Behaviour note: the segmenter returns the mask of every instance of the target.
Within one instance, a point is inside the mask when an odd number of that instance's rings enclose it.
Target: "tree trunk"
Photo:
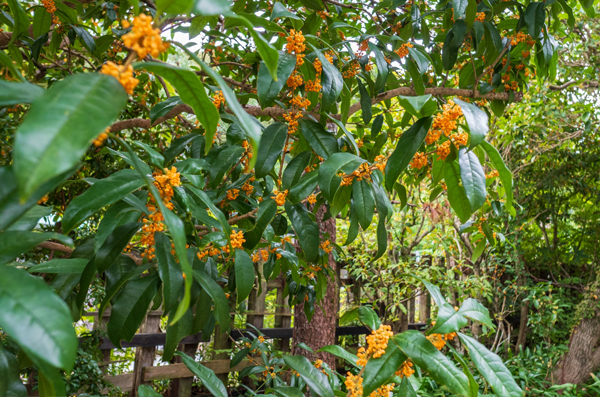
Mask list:
[[[337,280],[328,280],[326,294],[323,301],[316,303],[312,321],[309,322],[304,312],[304,303],[294,306],[293,354],[298,354],[306,356],[311,362],[317,358],[314,355],[305,349],[297,348],[298,343],[304,343],[310,347],[315,351],[327,345],[336,344],[335,332],[337,323],[338,293]],[[334,217],[322,222],[326,210],[326,206],[321,206],[317,213],[317,221],[321,233],[329,233],[331,242],[335,244],[336,229]],[[335,356],[328,353],[317,353],[318,358],[328,364],[331,369],[335,369]],[[336,275],[336,264],[333,258],[333,254],[330,252],[328,266]]]
[[[600,348],[597,346],[600,339],[600,317],[597,312],[593,318],[584,318],[574,329],[569,342],[569,351],[560,359],[551,375],[551,381],[556,384],[562,384],[567,383],[578,384],[585,383],[589,378],[591,373],[595,372],[600,365]]]

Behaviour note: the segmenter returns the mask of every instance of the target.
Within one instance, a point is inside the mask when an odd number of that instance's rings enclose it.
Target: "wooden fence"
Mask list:
[[[176,355],[169,365],[154,366],[157,346],[165,346],[166,334],[160,332],[160,322],[163,311],[149,311],[139,331],[130,342],[122,342],[122,348],[135,347],[135,359],[132,372],[114,376],[108,375],[104,378],[131,396],[136,396],[138,386],[157,380],[171,379],[168,397],[191,397],[193,375]],[[255,288],[248,299],[248,310],[246,314],[246,322],[259,329],[267,339],[274,339],[278,348],[285,352],[290,351],[290,341],[292,337],[291,319],[293,315],[289,306],[285,305],[283,293],[283,281],[279,279],[263,284],[260,289],[262,293],[258,294],[259,289]],[[225,382],[229,372],[238,372],[252,363],[244,361],[230,369],[229,354],[225,353],[213,354],[210,360],[201,363],[212,370]],[[178,350],[194,357],[201,343],[210,343],[210,335],[204,337],[200,331],[199,333],[181,339]],[[225,334],[220,333],[217,325],[213,344],[214,350],[226,350],[231,348],[231,339]],[[336,336],[355,335],[363,335],[369,332],[365,326],[342,326],[336,328]],[[101,342],[100,350],[103,354],[103,365],[110,365],[111,350],[118,348],[107,338]],[[89,312],[87,316],[95,316],[94,328],[104,327],[110,315],[110,308],[103,315],[103,319],[98,319],[97,313]],[[267,312],[266,296],[273,289],[277,290],[275,300],[275,312]],[[231,331],[229,335],[235,340],[247,335],[248,332],[256,333],[253,329]],[[264,328],[265,316],[274,316],[274,328]],[[414,323],[415,299],[409,306],[409,315],[407,319]],[[408,324],[408,329],[421,329],[426,324]],[[352,280],[339,279],[338,286],[352,284]],[[255,358],[255,362],[261,362],[260,358]]]

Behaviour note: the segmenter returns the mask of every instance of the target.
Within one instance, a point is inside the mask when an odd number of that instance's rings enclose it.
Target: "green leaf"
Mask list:
[[[282,397],[304,397],[304,395],[301,390],[295,387],[285,386],[279,386],[273,388],[273,391],[277,396]]]
[[[74,74],[55,84],[33,102],[26,118],[17,130],[13,152],[14,170],[23,200],[27,199],[38,188],[47,181],[73,168],[86,151],[92,140],[114,121],[125,104],[127,96],[122,86],[114,77],[97,73]],[[105,98],[112,98],[108,102]]]
[[[280,157],[287,139],[288,129],[287,123],[277,122],[270,125],[264,130],[256,160],[255,171],[256,178],[262,178],[268,174],[273,168],[276,162]]]
[[[27,81],[22,75],[13,62],[12,58],[7,55],[3,50],[0,50],[0,62],[10,71],[13,76],[13,77],[18,79],[22,82],[26,83]],[[13,37],[15,37],[14,34]]]
[[[56,239],[72,247],[73,246],[73,242],[71,238],[61,234],[48,232],[41,233],[26,231],[5,231],[0,233],[0,264],[4,264],[41,243],[50,239]]]
[[[103,208],[108,206],[120,200],[128,194],[140,188],[144,185],[144,181],[136,170],[125,169],[115,173],[104,179],[98,181],[83,193],[75,198],[68,206],[65,212],[62,222],[63,229],[68,233],[74,229],[79,224]]]
[[[183,362],[190,370],[202,383],[211,394],[216,397],[227,397],[228,395],[226,388],[221,381],[212,370],[196,362],[195,360],[184,353],[180,352],[176,352],[175,354],[181,357]]]
[[[427,72],[430,62],[428,58],[420,51],[410,46],[408,49],[410,57],[413,60],[419,74],[422,75]],[[422,116],[418,118],[426,117],[427,116]]]
[[[339,70],[331,64],[329,62],[321,52],[315,48],[312,44],[308,43],[308,44],[315,52],[322,65],[322,110],[327,112],[329,109],[335,102],[341,93],[344,84],[343,82],[343,78]],[[326,158],[322,154],[321,157]]]
[[[394,377],[395,372],[399,369],[400,366],[407,358],[397,345],[390,340],[385,351],[385,352],[381,357],[369,359],[365,367],[363,378],[363,395],[369,395]]]
[[[69,273],[78,274],[82,273],[85,267],[88,263],[90,259],[80,258],[75,258],[71,259],[54,259],[34,266],[28,269],[28,273],[43,273],[62,274]]]
[[[467,298],[463,303],[460,308],[458,312],[466,317],[480,322],[493,329],[495,327],[490,318],[488,309],[486,308],[480,303],[475,299],[471,298]]]
[[[288,202],[285,205],[286,212],[292,224],[292,226],[299,240],[300,245],[305,255],[307,262],[313,262],[317,260],[319,254],[318,250],[320,245],[319,230],[318,225],[310,218],[309,213],[305,206],[301,203],[293,205]]]
[[[364,124],[369,124],[372,118],[371,99],[367,90],[359,79],[357,79],[359,89],[360,97],[360,101],[362,112],[362,117]]]
[[[8,44],[14,43],[21,35],[21,34],[26,33],[30,25],[30,21],[28,15],[22,7],[20,2],[17,0],[7,0],[14,22],[14,26],[11,39]]]
[[[482,238],[476,246],[473,252],[471,260],[473,262],[477,261],[477,260],[483,253],[486,247],[487,243],[485,238]]]
[[[289,11],[283,4],[279,2],[275,2],[273,5],[273,9],[270,18],[271,21],[274,21],[279,18],[288,18],[292,19],[301,20],[301,18],[297,15]]]
[[[192,142],[201,135],[197,133],[192,133],[176,139],[172,141],[170,146],[165,150],[163,154],[165,163],[169,163],[174,159]],[[200,159],[187,159],[183,161],[203,161]]]
[[[437,102],[433,99],[431,94],[426,95],[408,97],[402,96],[398,96],[397,99],[399,103],[407,112],[416,117],[420,119],[426,117],[431,116],[437,109]]]
[[[158,272],[162,281],[163,289],[163,304],[165,314],[170,312],[176,307],[184,281],[181,267],[177,262],[171,251],[171,241],[166,235],[160,232],[154,233],[155,243],[155,247],[156,257],[158,261]]]
[[[212,139],[216,130],[219,119],[219,112],[207,95],[203,84],[193,71],[181,69],[164,63],[148,62],[134,64],[136,69],[144,69],[167,79],[177,90],[182,101],[191,106],[198,120],[206,130],[205,151],[208,152],[212,146]]]
[[[32,231],[38,224],[41,218],[49,216],[53,211],[52,207],[43,206],[35,205],[26,212],[14,223],[6,230],[25,231]]]
[[[463,223],[467,222],[471,215],[471,205],[464,188],[460,183],[460,171],[458,163],[455,161],[445,163],[444,171],[445,181],[447,185],[447,189],[448,199],[453,209],[461,221]]]
[[[213,214],[219,222],[222,228],[221,230],[226,233],[228,239],[231,234],[231,227],[222,211],[216,207],[212,201],[205,192],[201,190],[191,186],[186,186],[186,188],[198,197]]]
[[[73,25],[71,25],[71,27],[79,38],[81,42],[86,49],[91,52],[95,52],[96,46],[94,39],[86,29],[84,28]]]
[[[258,33],[248,19],[239,15],[228,13],[226,18],[234,18],[241,22],[248,30],[253,39],[259,54],[267,67],[273,79],[278,80],[278,65],[279,53],[276,48],[271,45],[263,36],[262,34]]]
[[[235,253],[235,278],[237,293],[237,302],[241,303],[249,296],[255,281],[255,274],[254,267],[251,257],[244,251],[236,248]]]
[[[209,170],[211,185],[216,188],[222,181],[228,170],[237,165],[239,159],[243,156],[245,149],[240,146],[234,145],[226,148],[220,152],[216,160]]]
[[[38,388],[40,397],[45,397],[66,396],[65,383],[59,371],[44,363],[36,362],[33,360],[36,365],[39,369]]]
[[[382,324],[378,316],[373,309],[367,306],[360,306],[358,310],[358,319],[372,330],[376,330],[380,328],[381,324]]]
[[[282,189],[284,190],[288,189],[292,186],[298,182],[304,172],[304,170],[309,163],[311,159],[312,155],[310,151],[305,151],[297,154],[288,164],[283,173],[282,180]]]
[[[101,220],[94,238],[94,251],[97,252],[106,239],[115,228],[128,223],[135,222],[140,218],[142,212],[133,207],[125,201],[120,201],[111,206],[104,214]]]
[[[455,21],[461,19],[465,13],[466,10],[468,5],[468,0],[452,0],[453,9],[454,13],[454,19]]]
[[[138,396],[141,397],[161,397],[161,394],[160,394],[153,390],[151,386],[147,385],[140,385],[138,388]]]
[[[164,101],[159,103],[151,108],[149,115],[151,123],[152,125],[158,119],[166,115],[176,106],[183,103],[183,102],[179,96],[172,96]]]
[[[315,152],[321,157],[326,160],[335,153],[339,151],[338,143],[335,135],[325,130],[322,125],[314,121],[306,119],[300,119],[299,124],[303,135]]]
[[[506,206],[510,208],[513,206],[512,174],[505,164],[501,156],[496,148],[486,141],[484,141],[480,144],[488,156],[491,162],[494,167],[499,173],[499,177],[503,185],[504,189],[506,193]]]
[[[359,223],[363,230],[367,229],[371,223],[374,215],[375,203],[373,192],[368,180],[364,179],[353,181],[352,186],[353,187],[352,194],[353,204],[358,217]]]
[[[432,118],[429,117],[420,119],[416,122],[406,131],[399,138],[395,149],[389,158],[385,170],[386,182],[386,187],[388,191],[392,190],[396,181],[400,175],[408,166],[413,157],[424,141],[432,122]]]
[[[304,174],[298,182],[298,183],[291,187],[288,194],[287,199],[293,204],[298,203],[303,200],[307,197],[314,191],[318,184],[318,170],[314,170]]]
[[[264,62],[261,62],[258,73],[257,91],[258,99],[262,108],[272,106],[275,100],[278,96],[281,90],[294,70],[296,63],[296,56],[283,51],[279,52],[279,58],[277,66],[277,80],[274,80]]]
[[[435,333],[444,334],[453,332],[457,332],[461,328],[467,325],[468,321],[462,314],[457,311],[448,303],[444,303],[443,305],[439,306],[439,310],[437,318],[434,327],[427,331],[428,336]]]
[[[207,16],[219,15],[223,15],[228,13],[230,9],[230,3],[226,0],[196,0],[193,8],[194,14],[202,15]]]
[[[219,74],[208,65],[202,61],[192,52],[188,48],[181,44],[173,41],[173,44],[177,45],[199,64],[205,73],[218,84],[222,91],[228,106],[238,118],[240,126],[252,143],[254,153],[258,153],[258,149],[261,136],[261,130],[260,123],[251,117],[238,102],[236,95],[229,87]],[[254,167],[255,157],[250,160],[250,168]],[[212,3],[212,0],[203,0],[202,3]],[[208,9],[212,8],[210,4],[205,4]],[[217,3],[223,2],[220,0]]]
[[[0,395],[10,397],[27,397],[27,391],[23,383],[20,378],[19,373],[20,371],[19,364],[15,356],[2,347],[0,343]]]
[[[224,292],[220,286],[207,274],[203,270],[196,269],[193,272],[195,278],[206,292],[213,300],[215,308],[215,316],[221,327],[221,331],[224,332],[228,329],[230,325],[229,304]]]
[[[127,288],[123,289],[113,302],[110,319],[107,325],[107,332],[110,339],[115,346],[121,347],[121,340],[131,341],[143,321],[160,285],[159,275],[155,273],[149,276],[137,279],[129,282]]]
[[[356,355],[349,352],[341,346],[337,345],[328,345],[318,350],[319,352],[323,351],[345,360],[356,368],[362,368],[356,364],[358,359]]]
[[[110,287],[106,292],[104,299],[101,304],[98,311],[101,318],[104,311],[112,299],[128,281],[132,280],[151,268],[155,266],[155,263],[148,263],[136,267],[124,274],[113,284]],[[115,270],[120,264],[124,265],[131,264],[136,265],[130,258],[123,256],[119,257],[119,263],[109,269],[106,274],[108,279],[111,273],[108,272]],[[95,273],[95,266],[94,268],[93,267]]]
[[[480,343],[474,339],[459,332],[459,337],[468,350],[471,358],[480,373],[488,382],[497,396],[508,397],[521,397],[525,394],[515,381],[511,373],[504,364],[501,358],[487,349]]]
[[[327,376],[318,369],[304,356],[299,355],[295,356],[284,355],[283,358],[285,364],[300,374],[300,376],[310,388],[311,392],[316,394],[321,397],[334,397],[334,393],[329,382]]]
[[[474,212],[480,208],[485,202],[487,193],[486,192],[486,179],[485,174],[477,156],[473,151],[468,151],[464,147],[459,150],[459,161],[461,178],[465,192],[471,206],[471,212]]]
[[[72,324],[72,320],[70,310],[61,298],[40,278],[29,275],[26,271],[9,266],[0,266],[0,322],[0,326],[24,351],[31,359],[51,367],[60,368],[70,372],[73,367],[78,346],[76,334]]]
[[[327,116],[333,123],[337,124],[340,129],[342,129],[348,140],[352,145],[357,155],[360,155],[359,149],[355,139],[353,133],[351,133],[341,121],[335,118],[328,114]]]
[[[470,132],[470,149],[471,149],[483,142],[488,131],[489,131],[488,122],[489,121],[487,113],[475,105],[463,101],[459,99],[455,99],[456,104],[460,106],[467,122]]]
[[[103,272],[113,264],[126,247],[132,238],[141,227],[142,223],[134,222],[119,226],[109,235],[97,252],[95,263],[97,269],[99,273]]]
[[[257,214],[254,227],[243,234],[246,241],[244,244],[244,249],[253,249],[258,245],[263,234],[268,225],[273,219],[277,212],[277,204],[272,198],[265,198],[259,205],[259,210]]]
[[[34,12],[33,23],[32,29],[33,35],[36,40],[40,36],[48,32],[50,28],[52,21],[52,15],[43,7],[37,7]]]
[[[163,354],[163,360],[169,362],[173,357],[173,355],[182,339],[187,336],[193,334],[193,314],[191,309],[188,309],[184,315],[182,316],[180,320],[174,323],[172,321],[168,323],[166,333],[166,339]]]
[[[409,330],[395,336],[389,343],[396,343],[406,356],[407,356],[419,367],[429,372],[429,376],[437,383],[446,386],[451,393],[465,396],[469,396],[469,382],[467,376],[454,365],[452,361],[443,354],[422,334],[418,331],[414,330]]]
[[[539,38],[541,31],[544,26],[545,14],[545,2],[531,2],[525,10],[524,17],[525,24],[528,30],[529,35],[535,40]]]
[[[33,84],[21,82],[10,82],[0,79],[0,106],[11,106],[17,104],[27,104],[31,103],[45,92],[43,88]]]

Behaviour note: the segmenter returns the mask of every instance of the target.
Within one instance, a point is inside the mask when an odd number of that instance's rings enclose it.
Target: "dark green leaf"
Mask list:
[[[287,139],[288,127],[286,123],[277,122],[270,125],[264,130],[255,165],[255,172],[256,178],[262,178],[268,174],[273,168],[278,158],[280,158]]]
[[[134,222],[119,226],[109,235],[97,252],[95,264],[99,273],[103,272],[113,264],[126,247],[131,239],[143,224]]]
[[[10,82],[0,79],[0,106],[11,106],[17,104],[28,104],[33,102],[37,98],[44,94],[44,89],[36,85],[22,82]]]
[[[396,344],[391,341],[388,344],[384,354],[380,357],[376,358],[370,358],[366,364],[363,379],[363,395],[369,395],[390,380],[403,362],[408,358],[406,356]]]
[[[331,354],[335,356],[343,359],[357,368],[361,368],[357,364],[358,357],[356,355],[349,352],[341,346],[335,345],[328,345],[318,350],[319,352],[323,351]]]
[[[476,300],[472,298],[467,298],[463,303],[460,308],[458,312],[466,317],[480,322],[486,325],[491,328],[495,327],[490,318],[488,309]]]
[[[545,15],[545,2],[530,2],[525,10],[524,17],[525,24],[527,27],[529,35],[536,41],[539,37],[541,32],[544,25]]]
[[[256,219],[254,227],[243,234],[246,241],[244,244],[244,248],[248,249],[252,249],[258,245],[263,234],[268,225],[273,219],[277,211],[277,204],[272,198],[265,198],[259,205],[259,210],[256,216]]]
[[[315,48],[312,44],[308,43],[308,44],[315,52],[322,65],[322,110],[327,111],[335,103],[341,92],[344,84],[343,82],[343,78],[339,70],[331,64],[329,62],[321,52]],[[321,155],[321,157],[327,158],[325,157]]]
[[[455,161],[445,163],[444,171],[445,181],[447,185],[447,189],[448,199],[453,209],[461,221],[463,223],[467,222],[471,215],[471,205],[464,188],[460,183],[460,169],[458,163]]]
[[[409,330],[395,336],[389,343],[396,343],[406,356],[407,356],[419,367],[429,372],[429,376],[436,382],[447,387],[450,392],[456,394],[465,396],[469,395],[469,382],[467,376],[458,369],[449,358],[444,355],[422,334],[418,331],[414,330]]]
[[[402,96],[398,96],[397,99],[400,105],[410,114],[419,118],[427,117],[432,115],[437,109],[437,105],[431,94],[426,95],[409,97]]]
[[[57,274],[72,273],[77,274],[82,273],[89,260],[84,258],[75,258],[71,259],[54,259],[34,266],[28,269],[28,273],[53,273]]]
[[[466,195],[471,205],[471,212],[475,212],[477,210],[485,203],[486,197],[486,179],[485,174],[477,156],[473,151],[468,151],[464,147],[459,150],[459,161],[461,178]]]
[[[283,357],[284,363],[300,374],[301,377],[310,388],[312,393],[314,393],[321,397],[334,397],[333,391],[326,375],[314,366],[306,357],[299,355],[294,356],[284,355]]]
[[[283,173],[282,180],[282,189],[288,189],[295,184],[301,177],[304,172],[304,170],[309,163],[311,159],[312,155],[310,151],[306,151],[297,154],[288,164]]]
[[[466,335],[459,333],[460,339],[469,351],[469,355],[480,373],[489,383],[497,396],[516,397],[521,397],[525,394],[515,381],[511,373],[506,367],[501,358],[487,349],[480,343],[474,339]]]
[[[278,95],[292,73],[296,65],[296,56],[283,51],[280,52],[277,67],[277,80],[274,80],[264,62],[262,62],[258,72],[257,95],[262,108],[272,106]]]
[[[314,170],[304,174],[298,182],[298,183],[291,187],[288,194],[287,198],[293,205],[303,200],[310,194],[314,191],[318,184],[318,170]]]
[[[337,176],[339,172],[343,172],[345,174],[350,174],[360,166],[365,160],[353,154],[345,152],[334,153],[334,154],[320,165],[319,170],[319,186],[325,197],[331,200],[334,196],[340,185],[342,178]]]
[[[163,354],[163,361],[170,361],[172,358],[174,353],[182,339],[187,336],[192,334],[193,322],[193,317],[192,310],[188,309],[178,322],[173,323],[171,320],[168,324],[166,332],[166,339]]]
[[[308,211],[304,205],[300,203],[293,205],[289,203],[286,203],[285,207],[287,215],[291,222],[294,230],[299,240],[300,245],[305,255],[307,262],[313,262],[317,260],[319,254],[318,250],[320,245],[319,230],[318,226],[310,217]]]
[[[236,248],[235,253],[235,277],[237,293],[237,302],[240,303],[244,301],[249,295],[254,285],[255,278],[254,266],[251,257],[244,251]]]
[[[470,150],[484,141],[486,135],[489,130],[488,123],[488,116],[485,112],[475,105],[463,101],[459,99],[455,99],[456,104],[460,106],[467,122],[470,132]]]
[[[161,397],[161,394],[160,394],[153,390],[151,386],[147,385],[140,385],[138,388],[138,396],[141,397]]]
[[[364,123],[367,124],[371,121],[372,115],[371,103],[371,99],[367,90],[359,79],[357,79],[359,89],[360,97],[360,101],[362,112],[362,118]]]
[[[27,397],[27,391],[19,375],[20,371],[19,364],[15,356],[2,347],[0,343],[0,395],[10,397]]]
[[[180,352],[176,352],[175,354],[181,357],[183,362],[190,370],[202,383],[211,394],[216,397],[227,397],[228,395],[226,388],[221,381],[212,370],[196,362],[195,360],[184,353]]]
[[[506,166],[501,156],[495,147],[494,147],[486,141],[483,141],[481,145],[484,150],[488,156],[495,169],[499,171],[499,176],[505,190],[506,196],[506,206],[510,208],[513,206],[512,176],[511,172]]]
[[[8,44],[12,44],[18,39],[21,34],[26,33],[30,25],[30,21],[28,15],[22,7],[20,2],[16,0],[7,0],[13,19],[14,23],[14,27],[11,38]]]
[[[396,181],[400,175],[408,166],[413,157],[424,141],[432,122],[432,118],[428,117],[420,119],[401,135],[395,149],[388,160],[385,170],[386,179],[385,181],[387,190],[390,191],[392,190]]]
[[[273,390],[276,395],[280,397],[304,397],[304,395],[301,390],[295,387],[283,386],[277,386],[279,387],[274,387]]]
[[[61,234],[48,232],[44,233],[39,233],[27,231],[5,231],[0,233],[0,264],[4,264],[39,244],[50,239],[56,239],[70,246],[73,246],[73,242],[71,238]]]
[[[107,332],[110,339],[115,346],[121,347],[121,340],[131,341],[146,316],[148,309],[158,290],[160,284],[159,275],[155,273],[147,277],[140,278],[129,282],[126,288],[118,295],[113,303],[110,318],[107,327]]]
[[[379,317],[375,311],[371,308],[367,306],[360,306],[358,312],[358,317],[360,321],[366,325],[372,330],[376,330],[380,328],[381,324]]]
[[[70,372],[74,365],[78,344],[69,309],[62,299],[40,278],[29,275],[26,271],[9,266],[0,266],[0,322],[0,326],[24,351],[31,359],[51,367],[60,368]]]
[[[120,200],[128,194],[138,189],[144,185],[144,181],[136,170],[125,169],[117,172],[104,179],[98,181],[83,193],[77,197],[70,203],[65,212],[62,222],[63,229],[67,232],[71,231],[78,225],[104,207],[108,206]]]
[[[183,278],[182,269],[171,252],[171,241],[167,236],[160,232],[154,233],[155,243],[155,247],[156,257],[158,261],[158,272],[162,281],[164,298],[163,300],[164,312],[168,313],[177,306],[177,302],[183,286]]]
[[[321,157],[326,160],[335,153],[339,151],[338,143],[336,137],[331,133],[325,130],[325,128],[320,124],[314,121],[306,119],[300,119],[299,124],[303,135],[315,152]]]
[[[215,308],[215,316],[223,332],[224,332],[228,329],[230,325],[229,304],[222,288],[207,274],[203,270],[197,269],[193,271],[194,277],[206,292],[213,300]]]
[[[173,96],[165,100],[152,107],[149,114],[151,123],[152,124],[158,119],[166,115],[176,106],[183,103],[179,96]]]
[[[33,102],[26,118],[17,130],[13,152],[14,170],[20,190],[22,199],[26,199],[45,182],[73,168],[88,148],[90,143],[116,118],[126,102],[127,96],[121,84],[113,77],[98,73],[74,74],[55,84]],[[105,100],[110,97],[110,101]]]
[[[367,229],[372,221],[375,207],[375,202],[372,189],[368,180],[363,178],[364,179],[353,181],[352,185],[353,187],[352,195],[353,203],[359,222],[363,230]]]

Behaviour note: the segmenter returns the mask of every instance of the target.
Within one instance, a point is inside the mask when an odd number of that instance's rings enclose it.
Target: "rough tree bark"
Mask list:
[[[315,351],[327,345],[336,343],[335,332],[338,315],[337,311],[338,305],[338,291],[337,280],[328,280],[326,294],[322,302],[315,304],[315,311],[310,323],[304,313],[304,304],[294,306],[294,315],[293,346],[292,350],[293,354],[305,355],[311,362],[317,358],[307,350],[296,347],[300,343],[304,343],[310,347]],[[321,206],[317,213],[317,221],[321,233],[329,233],[331,242],[335,244],[336,229],[335,220],[333,217],[323,221],[326,210],[326,206]],[[335,369],[335,357],[328,353],[319,352],[316,356],[329,365],[330,368]],[[329,264],[335,275],[336,264],[332,253],[329,253]]]
[[[600,313],[597,313],[593,318],[584,318],[573,330],[569,343],[569,351],[560,359],[551,375],[551,381],[556,384],[562,384],[566,383],[579,384],[586,382],[590,376],[600,365],[600,348],[598,345],[600,338]]]

